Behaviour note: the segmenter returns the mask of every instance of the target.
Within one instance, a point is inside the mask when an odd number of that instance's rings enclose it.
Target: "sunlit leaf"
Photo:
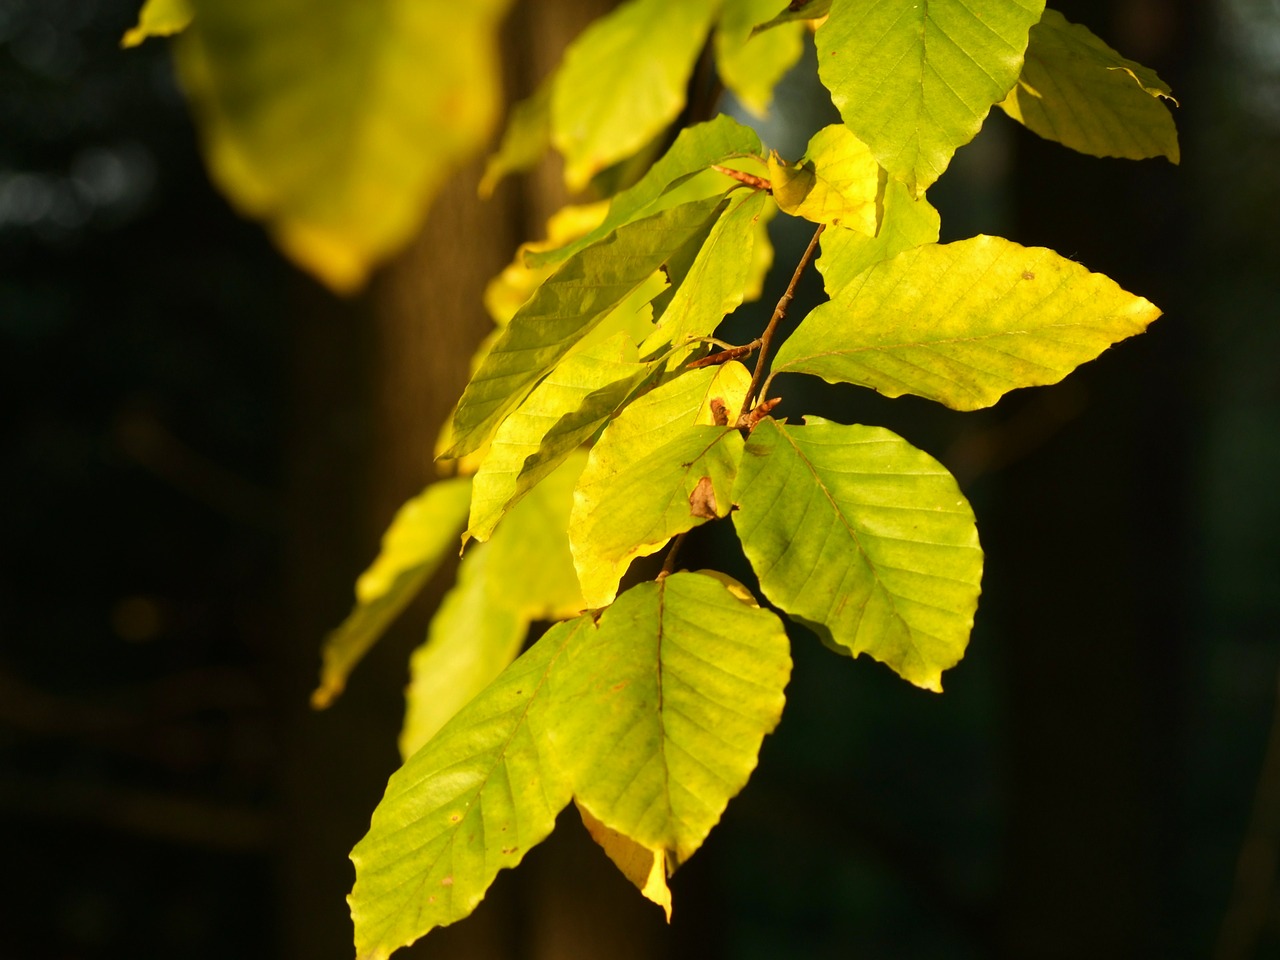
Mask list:
[[[967,643],[978,598],[982,561],[973,514],[947,469],[891,432],[878,427],[846,426],[809,416],[806,426],[790,426],[766,417],[749,437],[735,492],[734,524],[766,597],[793,618],[809,626],[831,646],[856,656],[864,651],[918,686],[940,691],[940,673],[960,660]]]
[[[631,403],[607,428],[592,451],[578,484],[569,526],[570,543],[584,596],[590,607],[604,606],[613,600],[622,574],[633,559],[656,552],[671,537],[728,511],[730,490],[742,444],[736,431],[716,425],[711,400],[719,400],[735,421],[751,376],[741,364],[733,362],[714,368],[703,368],[678,376]],[[709,505],[714,499],[715,509],[694,508],[698,504]]]
[[[796,22],[757,36],[752,29],[777,12],[779,0],[725,0],[714,38],[717,71],[723,83],[753,115],[766,116],[777,83],[799,59],[803,50],[804,25]]]
[[[697,573],[681,573],[634,586],[601,614],[595,632],[584,633],[557,664],[550,683],[554,697],[564,708],[549,736],[569,776],[576,799],[596,820],[651,850],[666,850],[673,868],[687,860],[717,822],[728,801],[742,789],[755,766],[761,742],[779,720],[791,665],[787,637],[776,615],[740,600],[719,580]]]
[[[822,129],[811,138],[804,158],[795,165],[789,165],[773,154],[768,162],[773,195],[783,212],[815,222],[843,226],[873,237],[878,227],[877,197],[882,193],[881,169],[869,149],[843,125],[832,125]]]
[[[415,941],[433,928],[457,921],[473,912],[500,869],[516,866],[527,852],[552,831],[557,813],[570,801],[571,787],[551,757],[546,735],[547,676],[565,647],[582,631],[595,632],[591,620],[585,617],[558,624],[455,716],[441,731],[390,778],[384,797],[374,812],[369,832],[351,852],[357,879],[349,899],[359,960],[385,960],[393,950]]]
[[[832,227],[824,231],[820,241],[822,253],[815,265],[823,277],[825,290],[830,298],[836,298],[854,278],[878,262],[890,259],[905,250],[938,241],[940,222],[938,212],[923,198],[914,200],[903,183],[890,179],[885,183],[882,198],[883,210],[878,233],[873,237],[859,231]]]
[[[1055,383],[1114,343],[1142,332],[1160,313],[1149,301],[1122,290],[1115,282],[1045,248],[1027,248],[1000,238],[980,236],[953,244],[919,246],[866,270],[842,290],[839,297],[811,311],[778,351],[772,371],[812,373],[831,382],[849,382],[873,388],[888,397],[915,394],[963,411],[989,406],[1011,389]]]
[[[383,537],[380,554],[356,582],[356,606],[346,620],[326,638],[323,649],[320,685],[312,694],[312,707],[325,708],[341,693],[352,669],[405,607],[412,601],[446,556],[453,551],[468,509],[471,488],[470,479],[460,478],[437,482],[401,507]]]
[[[682,245],[709,232],[726,201],[714,198],[688,204],[621,226],[602,242],[583,249],[546,280],[503,330],[465,390],[453,418],[453,445],[445,454],[455,458],[478,448],[491,438],[504,417],[517,407],[527,394],[568,352],[636,289],[647,282]]]
[[[672,122],[684,105],[686,86],[718,5],[717,0],[630,0],[592,24],[570,45],[554,81],[551,107],[553,143],[565,158],[565,181],[574,191],[583,188],[594,174],[640,149]]]
[[[956,148],[972,140],[992,105],[1003,99],[1019,77],[1030,27],[1040,19],[1045,0],[989,0],[977,6],[966,0],[833,0],[829,17],[816,32],[820,77],[846,124],[860,140],[867,144],[882,166],[918,196],[944,172]]]
[[[833,0],[791,0],[791,2],[772,18],[758,24],[753,29],[754,34],[776,29],[784,25],[798,21],[816,20],[824,17],[828,14]],[[782,0],[774,0],[772,7],[775,11]]]
[[[665,850],[647,848],[621,833],[606,826],[591,815],[589,811],[578,805],[579,813],[588,832],[629,881],[641,891],[642,895],[662,908],[669,923],[672,911],[672,895],[667,883],[667,858]]]
[[[550,147],[550,119],[551,85],[549,81],[543,83],[531,96],[514,104],[510,109],[502,139],[497,151],[488,158],[478,190],[481,196],[487,198],[491,196],[498,183],[507,175],[532,168],[538,163]]]
[[[1090,155],[1136,159],[1164,156],[1176,164],[1180,157],[1176,127],[1163,99],[1172,100],[1171,91],[1152,70],[1119,55],[1084,26],[1070,23],[1055,10],[1046,10],[1043,19],[1032,29],[1022,76],[1000,106],[1007,114],[1041,136]]]
[[[136,47],[149,37],[170,36],[183,30],[191,23],[194,15],[190,0],[146,0],[140,12],[137,24],[123,35],[120,46],[124,48]]]
[[[481,149],[493,126],[499,103],[499,62],[495,32],[510,0],[394,0],[326,5],[322,14],[308,0],[275,0],[269,3],[193,0],[197,18],[175,46],[181,77],[199,120],[206,161],[215,180],[244,214],[264,221],[286,254],[338,291],[359,288],[372,267],[411,239],[434,196],[462,162]]]

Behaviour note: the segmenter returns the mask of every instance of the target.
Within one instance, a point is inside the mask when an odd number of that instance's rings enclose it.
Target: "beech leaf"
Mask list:
[[[773,154],[768,162],[773,195],[783,212],[815,222],[843,226],[874,237],[878,228],[877,202],[882,192],[881,168],[868,148],[843,125],[829,125],[811,137],[805,156],[796,165],[788,165]]]
[[[672,895],[667,883],[667,859],[665,850],[647,848],[621,833],[606,826],[594,817],[582,805],[577,805],[583,823],[589,834],[631,883],[648,899],[662,908],[669,923],[672,911]]]
[[[794,22],[758,36],[754,28],[777,10],[779,0],[725,0],[714,38],[717,73],[724,84],[752,114],[758,117],[766,117],[776,84],[798,61],[803,51],[804,23]]]
[[[788,23],[821,19],[827,15],[832,4],[832,0],[791,0],[784,9],[770,20],[760,23],[753,28],[753,35],[770,30],[774,30]],[[782,0],[774,0],[773,9],[777,9],[778,4]]]
[[[895,180],[888,180],[881,195],[883,207],[879,229],[874,237],[856,230],[830,227],[824,231],[820,240],[821,255],[814,264],[823,277],[824,287],[829,297],[836,300],[854,278],[875,264],[891,258],[908,249],[938,241],[941,218],[925,198],[913,199],[904,184]]]

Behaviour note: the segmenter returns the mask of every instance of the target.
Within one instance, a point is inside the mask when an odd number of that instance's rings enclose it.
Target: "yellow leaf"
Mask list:
[[[629,881],[648,899],[662,908],[669,924],[672,916],[672,895],[666,881],[667,869],[666,851],[647,848],[621,833],[604,825],[579,804],[576,804],[585,827],[592,838],[604,851]]]
[[[149,37],[168,36],[181,32],[191,23],[194,13],[188,0],[147,0],[140,12],[137,25],[126,32],[123,36],[120,44],[122,48],[136,47]]]

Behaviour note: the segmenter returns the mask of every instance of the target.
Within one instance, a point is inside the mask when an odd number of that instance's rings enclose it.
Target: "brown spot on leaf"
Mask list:
[[[449,875],[442,878],[441,883],[442,886],[448,887],[453,885],[454,881],[453,877]]]
[[[709,405],[711,410],[714,424],[718,426],[727,426],[728,422],[728,409],[724,399],[717,397],[713,397],[710,401]]]
[[[518,851],[519,847],[510,847],[506,848],[502,848],[502,855],[509,855],[514,853]]]
[[[461,819],[461,814],[455,813],[450,815],[450,822],[454,823],[458,823]]]
[[[714,519],[718,516],[717,509],[717,502],[712,482],[710,477],[705,476],[700,478],[693,491],[689,495],[690,511],[693,516],[708,519]]]
[[[1022,279],[1027,280],[1032,280],[1036,278],[1034,272],[1027,270],[1029,271],[1023,271],[1022,275]]]

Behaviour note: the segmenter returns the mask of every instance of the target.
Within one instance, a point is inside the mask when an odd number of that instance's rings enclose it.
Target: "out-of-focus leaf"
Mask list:
[[[839,298],[819,306],[805,318],[776,354],[773,372],[809,372],[832,382],[855,382],[891,397],[911,393],[963,411],[989,406],[1011,389],[1055,383],[1120,340],[1142,332],[1161,313],[1151,302],[1122,290],[1115,282],[1045,248],[1027,248],[1000,238],[980,236],[953,244],[918,246],[876,265],[845,286]]]
[[[775,29],[789,23],[821,19],[829,13],[832,0],[792,0],[782,11],[772,18],[753,27],[753,35],[766,31]],[[772,5],[775,10],[780,0],[774,0]]]
[[[1120,55],[1082,25],[1071,24],[1056,10],[1046,10],[1040,23],[1033,27],[1021,77],[1000,106],[1007,114],[1041,136],[1093,156],[1139,159],[1162,156],[1177,164],[1180,156],[1176,127],[1163,99],[1173,100],[1169,87],[1150,69]]]
[[[938,212],[923,198],[914,200],[903,183],[891,179],[884,183],[882,198],[883,209],[879,230],[873,238],[855,230],[831,227],[824,231],[820,241],[822,254],[815,265],[823,277],[825,290],[834,300],[854,278],[875,264],[893,257],[907,249],[938,241],[940,222]]]
[[[194,16],[190,0],[146,0],[140,12],[137,24],[123,35],[120,44],[122,48],[131,48],[139,45],[149,37],[171,36],[184,30],[191,22]]]
[[[456,478],[435,483],[401,507],[383,537],[380,554],[356,582],[357,605],[343,623],[326,638],[323,649],[320,685],[312,694],[312,707],[325,708],[343,691],[349,673],[400,612],[410,603],[456,543],[456,536],[466,518],[471,492],[470,478]]]
[[[357,879],[349,899],[359,960],[385,960],[394,950],[413,942],[435,927],[450,924],[472,913],[501,869],[516,866],[528,851],[552,832],[557,815],[571,799],[571,787],[552,756],[547,736],[547,678],[564,649],[580,632],[595,632],[590,617],[583,617],[556,625],[450,721],[390,778],[386,793],[373,814],[370,830],[351,853]]]
[[[964,0],[832,0],[829,17],[816,32],[820,77],[846,124],[892,176],[904,182],[918,198],[946,169],[956,148],[973,139],[992,105],[1005,98],[1021,71],[1030,27],[1040,19],[1045,0],[987,0],[979,6]]]
[[[855,656],[866,652],[921,688],[941,690],[940,673],[960,660],[968,640],[979,593],[982,559],[973,514],[951,475],[933,459],[882,427],[845,426],[809,416],[806,426],[789,426],[766,417],[748,439],[735,493],[734,524],[766,597],[793,618],[813,628],[827,644]]]
[[[667,859],[665,850],[647,848],[619,832],[607,827],[590,814],[588,810],[578,805],[578,809],[585,827],[592,838],[604,851],[628,880],[640,890],[643,896],[662,907],[669,923],[672,911],[672,895],[667,883]]]
[[[593,23],[571,44],[556,75],[551,100],[551,140],[565,159],[565,180],[572,190],[581,190],[596,173],[639,150],[673,121],[684,105],[687,84],[717,8],[718,0],[630,0]]]
[[[758,117],[766,116],[777,83],[799,59],[803,49],[804,24],[796,22],[757,36],[753,29],[777,11],[778,0],[726,0],[713,39],[718,74],[725,85],[745,107]]]
[[[488,158],[478,189],[482,198],[489,198],[499,182],[509,174],[529,169],[536,165],[550,147],[550,119],[551,85],[549,81],[543,83],[532,95],[512,105],[498,150]]]
[[[499,103],[498,24],[511,0],[395,0],[332,4],[320,11],[306,0],[274,0],[268,3],[193,0],[197,18],[175,45],[180,73],[198,120],[207,164],[215,181],[244,214],[265,222],[279,245],[291,258],[339,292],[359,288],[373,266],[403,245],[416,231],[432,199],[462,163],[482,147],[493,126]]]
[[[530,389],[635,290],[643,285],[672,255],[693,238],[706,235],[721,212],[724,200],[712,198],[682,206],[619,227],[606,240],[582,250],[545,281],[504,329],[467,386],[452,419],[452,445],[445,455],[453,459],[476,449],[491,439],[503,419],[524,400]]]
[[[776,615],[740,600],[719,580],[697,573],[679,573],[631,588],[600,615],[595,632],[583,633],[556,665],[549,682],[551,694],[564,708],[549,736],[578,801],[595,819],[649,850],[665,850],[673,869],[697,850],[731,798],[742,789],[755,766],[760,745],[779,720],[791,664],[786,634]]]
[[[772,155],[768,163],[773,195],[783,212],[816,222],[844,226],[874,238],[878,227],[877,197],[882,193],[881,168],[867,147],[843,125],[832,125],[822,129],[811,138],[804,158],[793,166]]]

